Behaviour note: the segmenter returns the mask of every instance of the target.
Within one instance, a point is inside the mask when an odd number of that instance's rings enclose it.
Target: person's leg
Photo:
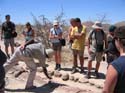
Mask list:
[[[8,39],[4,39],[5,51],[8,58],[10,58],[8,51],[9,45],[9,40]]]
[[[77,67],[78,66],[77,59],[77,55],[78,51],[74,49],[73,52],[73,67]]]
[[[10,41],[11,53],[12,55],[14,52],[14,38],[11,38]]]
[[[34,84],[33,83],[36,75],[37,67],[33,59],[31,58],[26,58],[25,61],[26,65],[29,67],[30,71],[27,81],[25,89],[34,88],[36,87],[32,85]]]
[[[102,59],[103,53],[102,52],[98,52],[97,54],[96,52],[96,62],[97,60],[96,65],[95,72],[97,79],[99,77],[98,70],[99,72],[100,63]]]
[[[73,50],[73,62],[72,73],[71,71],[72,74],[76,72],[76,67],[78,66],[77,61],[77,55],[78,51],[74,49]]]
[[[95,56],[96,54],[95,53],[91,53],[89,58],[88,65],[88,70],[86,78],[87,76],[88,80],[91,76],[92,63],[93,60],[95,60]]]
[[[58,61],[57,57],[58,59],[57,50],[57,44],[56,44],[51,45],[53,46],[54,54],[56,65],[55,66],[55,70],[59,69],[58,68]]]
[[[84,66],[83,68],[84,64],[84,59],[83,55],[84,57],[83,53],[84,55],[83,51],[80,50],[78,54],[79,54],[80,66],[81,71],[79,72],[83,73],[84,71]]]
[[[20,49],[18,47],[16,50],[9,60],[4,64],[5,72],[6,72],[15,65],[17,64],[21,57],[20,53]]]
[[[58,70],[61,70],[61,53],[62,47],[61,43],[58,47],[57,55],[58,57]]]
[[[58,56],[57,58],[58,54],[57,56],[57,51],[54,51],[55,61],[56,63],[55,70],[59,69],[58,68]]]
[[[57,58],[58,62],[57,60],[58,67],[58,70],[61,70],[61,51],[57,51]]]

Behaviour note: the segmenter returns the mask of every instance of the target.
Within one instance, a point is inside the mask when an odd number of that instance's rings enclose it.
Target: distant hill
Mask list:
[[[115,24],[117,26],[125,26],[125,21],[122,21]]]
[[[95,23],[91,21],[85,21],[87,22],[83,22],[83,26],[84,24],[87,28],[87,32],[88,32],[92,29],[92,25]],[[109,28],[110,24],[102,24],[104,31],[106,31],[107,32]]]

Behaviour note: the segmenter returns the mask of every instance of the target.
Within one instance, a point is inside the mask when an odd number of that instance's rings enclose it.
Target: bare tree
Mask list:
[[[63,6],[61,6],[61,11],[56,17],[55,15],[55,20],[56,20],[60,23],[61,27],[65,27],[67,24],[65,17],[64,19],[65,15],[64,10],[63,11]]]
[[[36,31],[36,35],[42,42],[45,46],[46,47],[50,47],[48,36],[49,36],[49,31],[47,31],[45,25],[46,23],[44,18],[42,22],[45,23],[43,24],[42,25],[41,20],[37,19],[37,17],[33,15],[33,13],[30,14],[32,15],[34,22],[34,27]]]
[[[0,27],[2,25],[1,14],[0,16]]]
[[[105,13],[103,14],[97,14],[97,20],[98,20],[102,23],[107,23],[111,21],[107,19],[107,14]]]

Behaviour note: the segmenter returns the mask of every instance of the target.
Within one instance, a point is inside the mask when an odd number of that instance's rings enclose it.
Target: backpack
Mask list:
[[[107,52],[113,55],[119,56],[120,53],[119,52],[117,48],[116,47],[115,43],[115,39],[110,37],[108,37],[109,41],[108,39],[108,47]]]
[[[94,30],[93,30],[90,35],[90,40],[92,40],[92,35],[95,34],[96,46],[97,44],[96,48],[96,52],[102,52],[104,49],[104,43],[102,44],[98,44],[97,41],[96,31]],[[104,36],[105,34],[103,30],[101,30],[101,33],[103,37],[103,41],[104,40]],[[92,42],[91,43],[92,45]]]
[[[7,61],[7,57],[4,52],[0,49],[0,65],[2,65]]]

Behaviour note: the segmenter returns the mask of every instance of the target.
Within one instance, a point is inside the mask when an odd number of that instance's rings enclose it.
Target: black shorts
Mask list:
[[[61,43],[53,43],[53,50],[56,51],[61,51],[62,48]]]

